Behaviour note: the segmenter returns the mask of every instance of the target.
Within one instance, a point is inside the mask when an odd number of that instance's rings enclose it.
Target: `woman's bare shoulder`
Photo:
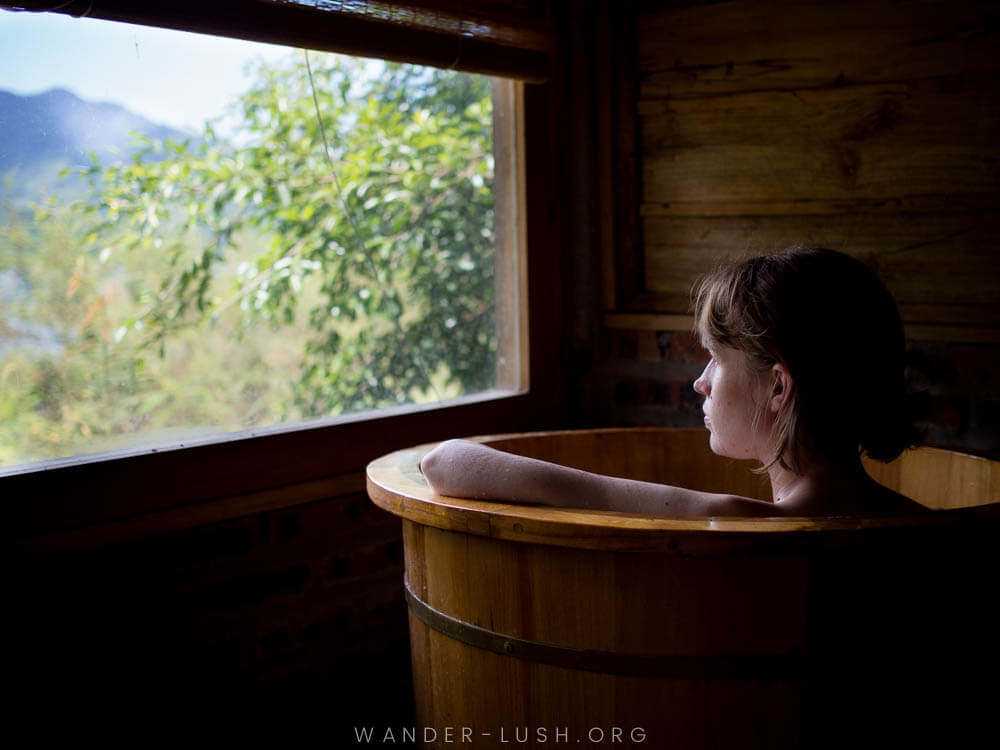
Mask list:
[[[775,504],[775,515],[794,516],[902,516],[928,512],[932,510],[901,494],[872,481],[870,484],[850,490],[843,490],[835,494],[819,493],[799,497],[793,502]]]
[[[758,517],[770,517],[790,515],[781,504],[734,495],[719,494],[721,495],[712,495],[704,501],[705,516]]]

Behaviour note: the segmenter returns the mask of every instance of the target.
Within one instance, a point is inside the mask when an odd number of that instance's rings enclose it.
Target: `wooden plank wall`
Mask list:
[[[874,266],[896,296],[911,335],[947,340],[998,341],[1000,287],[996,263],[1000,224],[997,209],[1000,186],[1000,76],[996,3],[970,0],[854,0],[850,2],[731,2],[645,3],[637,18],[639,207],[641,240],[636,248],[641,279],[631,298],[615,300],[614,313],[687,314],[691,283],[698,274],[734,256],[772,251],[796,243],[824,245],[850,252]]]
[[[375,507],[365,495],[363,473],[353,472],[335,478],[133,516],[8,543],[10,579],[5,620],[11,646],[7,674],[18,690],[9,711],[12,719],[34,733],[58,716],[45,735],[88,732],[107,740],[164,732],[219,731],[240,734],[278,728],[286,740],[317,730],[335,747],[355,743],[354,727],[412,724],[412,689],[406,607],[403,595],[402,533],[399,519]]]
[[[1000,158],[1000,4],[978,0],[725,0],[644,0],[616,7],[610,29],[613,71],[606,71],[601,83],[602,111],[616,113],[601,136],[604,181],[613,185],[602,198],[602,330],[594,348],[594,413],[599,424],[700,426],[700,399],[691,388],[707,357],[691,334],[690,288],[698,276],[721,262],[801,244],[823,245],[850,252],[874,267],[898,299],[906,326],[911,386],[924,398],[920,420],[929,444],[992,456],[1000,455],[1000,280],[998,269]]]

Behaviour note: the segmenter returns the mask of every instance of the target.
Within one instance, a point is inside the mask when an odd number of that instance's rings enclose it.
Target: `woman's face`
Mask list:
[[[752,373],[744,354],[734,349],[709,343],[707,347],[711,358],[703,372],[694,384],[694,390],[706,398],[703,403],[706,425],[711,432],[710,448],[715,454],[738,459],[763,459],[766,447],[766,435],[761,424],[754,428],[754,416],[758,407],[759,399],[763,397],[763,378]]]

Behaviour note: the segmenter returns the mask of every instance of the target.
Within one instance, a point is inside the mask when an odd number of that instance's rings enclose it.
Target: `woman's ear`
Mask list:
[[[781,363],[777,363],[772,366],[770,373],[771,385],[769,399],[769,408],[772,413],[778,413],[791,400],[794,384],[789,371],[787,367]]]

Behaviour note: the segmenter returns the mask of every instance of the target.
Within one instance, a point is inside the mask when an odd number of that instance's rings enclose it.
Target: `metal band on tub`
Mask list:
[[[713,655],[632,654],[580,649],[549,643],[528,640],[480,627],[442,612],[421,599],[404,579],[405,596],[410,611],[429,628],[457,641],[498,654],[547,665],[607,674],[685,679],[738,679],[795,681],[801,677],[803,657],[801,653]]]

